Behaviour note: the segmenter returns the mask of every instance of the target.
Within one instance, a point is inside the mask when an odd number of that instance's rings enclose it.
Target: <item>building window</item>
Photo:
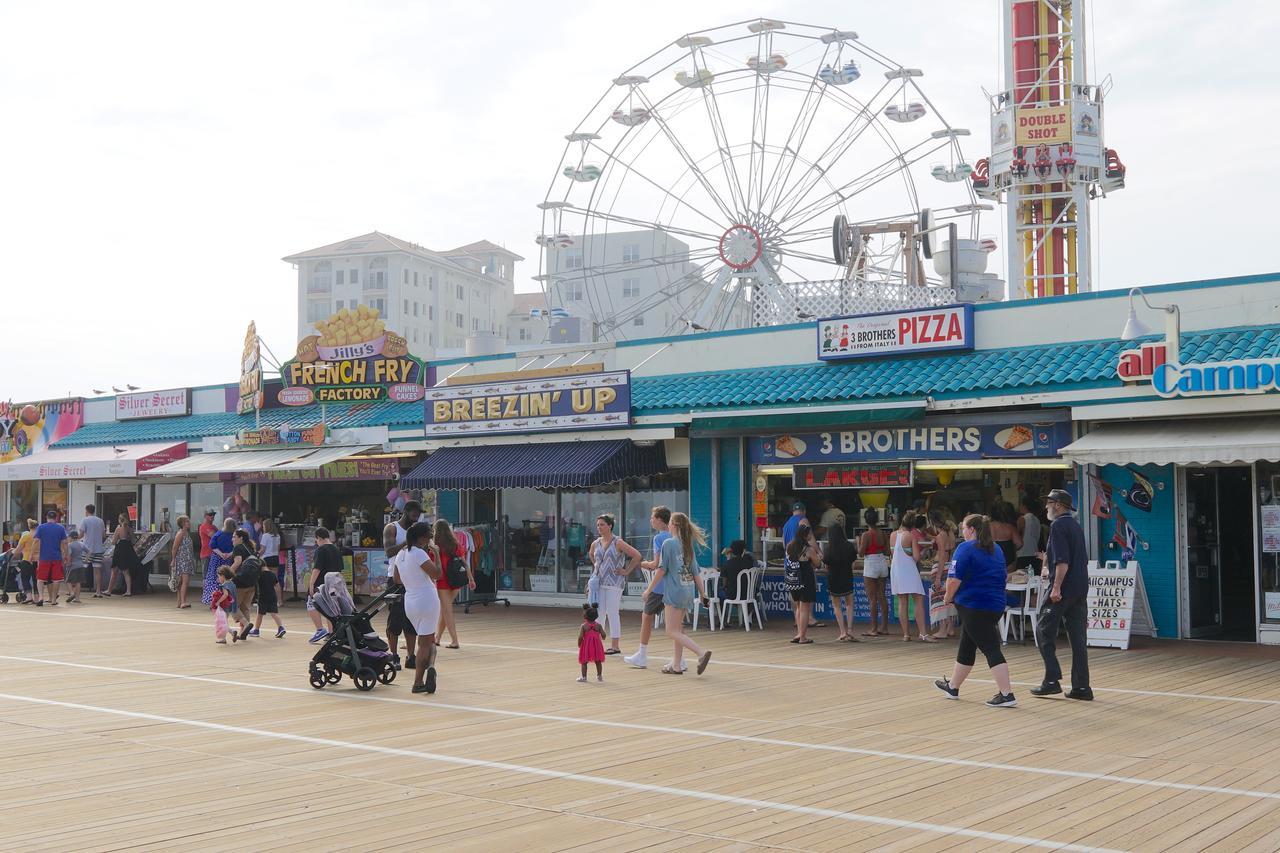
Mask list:
[[[357,269],[350,269],[349,272],[349,281],[351,284],[355,284],[359,283],[359,277]]]
[[[412,338],[414,343],[418,343],[418,329],[413,329],[412,332]]]
[[[386,270],[374,270],[367,276],[364,290],[381,290],[386,288]]]
[[[625,278],[622,280],[623,286],[623,297],[638,297],[640,294],[640,278]]]
[[[344,284],[344,277],[345,271],[340,269],[336,271],[336,284],[340,285]]]
[[[460,312],[455,315],[455,320],[456,326],[460,329],[464,327],[463,316]]]
[[[403,283],[408,284],[409,280],[409,271],[406,267],[403,271]]]
[[[408,299],[403,300],[403,312],[405,316],[408,316],[410,308],[409,307],[410,304]]]
[[[640,244],[630,244],[623,247],[623,261],[626,263],[633,263],[639,261],[640,257]]]
[[[419,314],[420,303],[414,301],[413,306],[413,316],[418,318]]]
[[[329,302],[321,300],[313,300],[308,303],[307,314],[307,322],[314,323],[326,319],[330,316]]]
[[[419,286],[419,275],[418,271],[413,271],[413,284],[415,287]]]
[[[563,255],[564,269],[581,269],[583,266],[583,255],[581,249],[566,251]]]
[[[464,300],[464,289],[460,284],[456,288],[456,297],[458,301]]]
[[[429,346],[434,347],[434,333],[429,333],[428,340]]]
[[[641,315],[634,318],[633,322],[633,326],[640,327],[645,325],[645,319],[643,315]]]
[[[307,293],[328,293],[331,288],[331,278],[332,266],[330,261],[322,261],[316,263],[313,268],[311,277],[307,287]],[[340,272],[338,282],[341,283]]]
[[[584,299],[582,285],[579,283],[565,284],[565,299],[572,301],[580,301]]]
[[[428,305],[428,319],[434,321],[434,305]]]
[[[472,319],[472,332],[478,331],[478,318],[474,317]]]
[[[377,311],[381,316],[385,317],[386,307],[384,298],[375,298],[367,300],[368,307]]]
[[[523,341],[527,339],[528,334],[525,328],[521,327],[519,330],[519,340]]]
[[[428,285],[430,291],[434,291],[435,278],[434,274],[428,278]]]

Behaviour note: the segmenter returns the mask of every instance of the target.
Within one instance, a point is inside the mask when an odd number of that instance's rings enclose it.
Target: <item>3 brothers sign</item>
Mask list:
[[[384,328],[376,310],[361,306],[355,311],[344,309],[330,319],[316,324],[318,335],[309,336],[300,341],[295,357],[280,368],[284,387],[278,393],[279,403],[291,406],[302,406],[317,402],[417,402],[424,397],[425,364],[410,354],[405,338]]]

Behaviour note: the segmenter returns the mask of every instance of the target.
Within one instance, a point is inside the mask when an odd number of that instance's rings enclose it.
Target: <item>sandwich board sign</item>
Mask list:
[[[1156,631],[1138,562],[1132,561],[1122,564],[1118,561],[1108,561],[1100,565],[1097,560],[1088,563],[1089,585],[1087,600],[1087,642],[1088,646],[1128,649],[1132,634],[1155,637]]]

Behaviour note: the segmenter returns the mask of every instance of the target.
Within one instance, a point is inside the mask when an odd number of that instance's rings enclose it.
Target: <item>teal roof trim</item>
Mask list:
[[[59,448],[165,441],[195,441],[212,436],[233,434],[241,430],[254,428],[256,421],[254,414],[242,416],[232,413],[208,413],[182,417],[118,422],[114,421],[88,424],[54,445]],[[347,428],[381,426],[396,427],[419,427],[423,424],[423,403],[372,403],[327,405],[328,425],[337,428]],[[319,422],[321,418],[320,406],[262,410],[261,423],[265,428],[285,423],[300,425]]]
[[[970,353],[823,364],[815,362],[782,366],[633,379],[632,400],[636,414],[660,414],[699,409],[831,404],[839,402],[919,398],[926,395],[940,398],[996,396],[1005,394],[1120,388],[1115,366],[1119,353],[1140,343],[1113,339],[1010,349],[974,351]],[[1182,335],[1182,361],[1192,363],[1275,356],[1280,359],[1280,326],[1263,326],[1190,333]],[[1160,340],[1156,335],[1141,340]]]

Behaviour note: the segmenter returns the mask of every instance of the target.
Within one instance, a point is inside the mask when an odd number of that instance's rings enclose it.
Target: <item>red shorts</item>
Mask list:
[[[60,582],[64,580],[63,562],[61,560],[47,561],[42,560],[37,563],[36,577],[38,581],[47,582]]]

